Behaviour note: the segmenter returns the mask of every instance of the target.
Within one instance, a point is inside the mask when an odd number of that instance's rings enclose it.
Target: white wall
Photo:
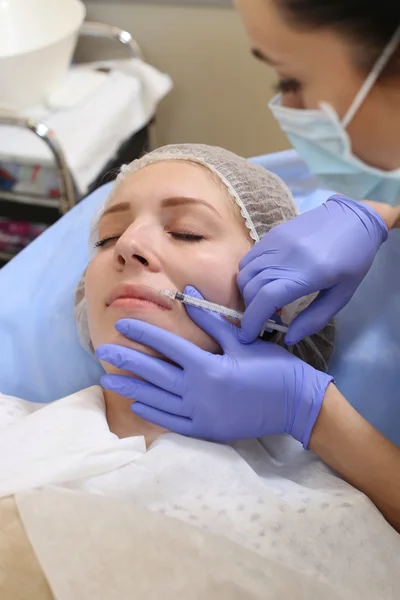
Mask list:
[[[157,144],[180,142],[199,142],[223,146],[245,156],[267,153],[288,147],[288,142],[269,112],[267,105],[269,98],[273,95],[272,86],[275,78],[270,70],[251,56],[250,48],[237,13],[232,9],[201,6],[163,6],[109,2],[103,0],[87,2],[88,19],[99,20],[127,29],[139,42],[148,61],[172,76],[175,84],[174,92],[162,103],[157,117],[156,134]]]

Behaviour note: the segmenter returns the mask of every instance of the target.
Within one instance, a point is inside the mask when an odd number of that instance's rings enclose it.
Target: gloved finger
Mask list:
[[[255,340],[260,333],[265,322],[278,310],[295,300],[309,293],[304,287],[295,281],[284,279],[277,279],[262,287],[246,309],[242,318],[239,336],[239,341],[243,343],[249,343]]]
[[[242,271],[252,263],[255,259],[259,257],[264,256],[264,264],[265,262],[265,255],[272,255],[276,253],[277,249],[275,245],[271,246],[271,248],[265,250],[261,250],[263,246],[261,246],[262,240],[258,241],[245,255],[241,260],[239,264],[239,270]],[[271,234],[273,230],[264,235],[268,237],[268,239],[272,239]]]
[[[289,280],[290,274],[287,270],[271,267],[273,268],[268,267],[268,268],[260,270],[246,285],[242,291],[242,294],[246,307],[248,307],[263,287],[272,283],[277,280]]]
[[[242,268],[242,260],[240,264],[240,269],[237,278],[237,284],[243,296],[246,286],[260,274],[265,273],[269,275],[271,271],[279,267],[278,257],[274,254],[269,255],[267,261],[264,254],[255,255],[253,259],[244,266]],[[274,278],[271,273],[270,279]]]
[[[186,305],[186,309],[190,317],[198,326],[215,340],[221,347],[221,348],[230,351],[237,343],[237,338],[238,328],[232,325],[225,317],[207,310]],[[201,295],[196,289],[191,286],[187,286],[185,289],[185,293],[203,299]]]
[[[191,416],[185,413],[183,405],[183,401],[181,397],[159,388],[147,382],[132,378],[127,376],[110,374],[102,377],[101,382],[102,386],[123,396],[160,410],[179,416]]]
[[[109,344],[105,344],[98,347],[95,352],[97,358],[111,364],[120,369],[134,374],[157,386],[175,394],[181,395],[183,377],[183,371],[178,367],[172,365],[160,359],[146,355],[136,350],[117,345]]]
[[[131,407],[131,411],[147,421],[171,431],[187,436],[192,436],[192,420],[188,418],[178,416],[167,413],[136,401]]]
[[[285,343],[288,345],[294,345],[306,337],[314,334],[322,330],[327,324],[350,300],[353,294],[348,292],[343,286],[336,286],[328,290],[321,291],[315,300],[294,319],[285,337]]]
[[[156,350],[177,364],[183,367],[191,363],[196,362],[200,365],[202,361],[204,351],[199,348],[190,342],[174,334],[153,325],[134,319],[121,319],[116,323],[115,328],[121,333],[132,340],[152,348]]]

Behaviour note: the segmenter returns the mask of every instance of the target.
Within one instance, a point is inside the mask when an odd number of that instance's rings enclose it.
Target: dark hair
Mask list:
[[[303,339],[292,347],[287,347],[284,342],[284,335],[280,333],[266,334],[263,339],[276,343],[286,348],[297,357],[314,367],[315,369],[326,372],[334,350],[336,328],[333,319],[319,332]]]
[[[359,67],[366,71],[370,69],[400,24],[400,0],[333,0],[276,0],[277,5],[286,20],[296,27],[309,28],[327,28],[334,29],[346,39],[355,44],[357,50],[356,59]],[[383,74],[387,76],[400,75],[400,45],[389,62]]]

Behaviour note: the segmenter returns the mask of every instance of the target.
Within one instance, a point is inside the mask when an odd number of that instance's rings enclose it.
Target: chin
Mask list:
[[[136,316],[119,315],[110,325],[96,341],[95,348],[103,344],[113,344],[122,346],[136,350],[144,354],[166,360],[170,360],[155,350],[147,346],[129,339],[115,329],[115,324],[119,319],[126,318],[131,318],[140,320],[170,332],[188,341],[210,353],[220,353],[220,349],[217,343],[200,328],[185,314],[174,315],[174,319],[165,319],[165,314],[162,319],[155,315],[151,315],[151,318],[144,319],[142,314],[140,319]]]

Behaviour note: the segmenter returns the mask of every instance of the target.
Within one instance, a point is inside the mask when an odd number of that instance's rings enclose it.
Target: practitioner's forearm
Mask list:
[[[389,230],[396,228],[400,228],[400,206],[392,207],[387,204],[369,201],[365,201],[365,203],[372,207],[382,218],[385,222]]]
[[[400,449],[383,436],[355,411],[332,383],[328,388],[320,414],[314,427],[310,441],[310,449],[351,484],[363,492],[372,500],[388,521],[400,533]]]

